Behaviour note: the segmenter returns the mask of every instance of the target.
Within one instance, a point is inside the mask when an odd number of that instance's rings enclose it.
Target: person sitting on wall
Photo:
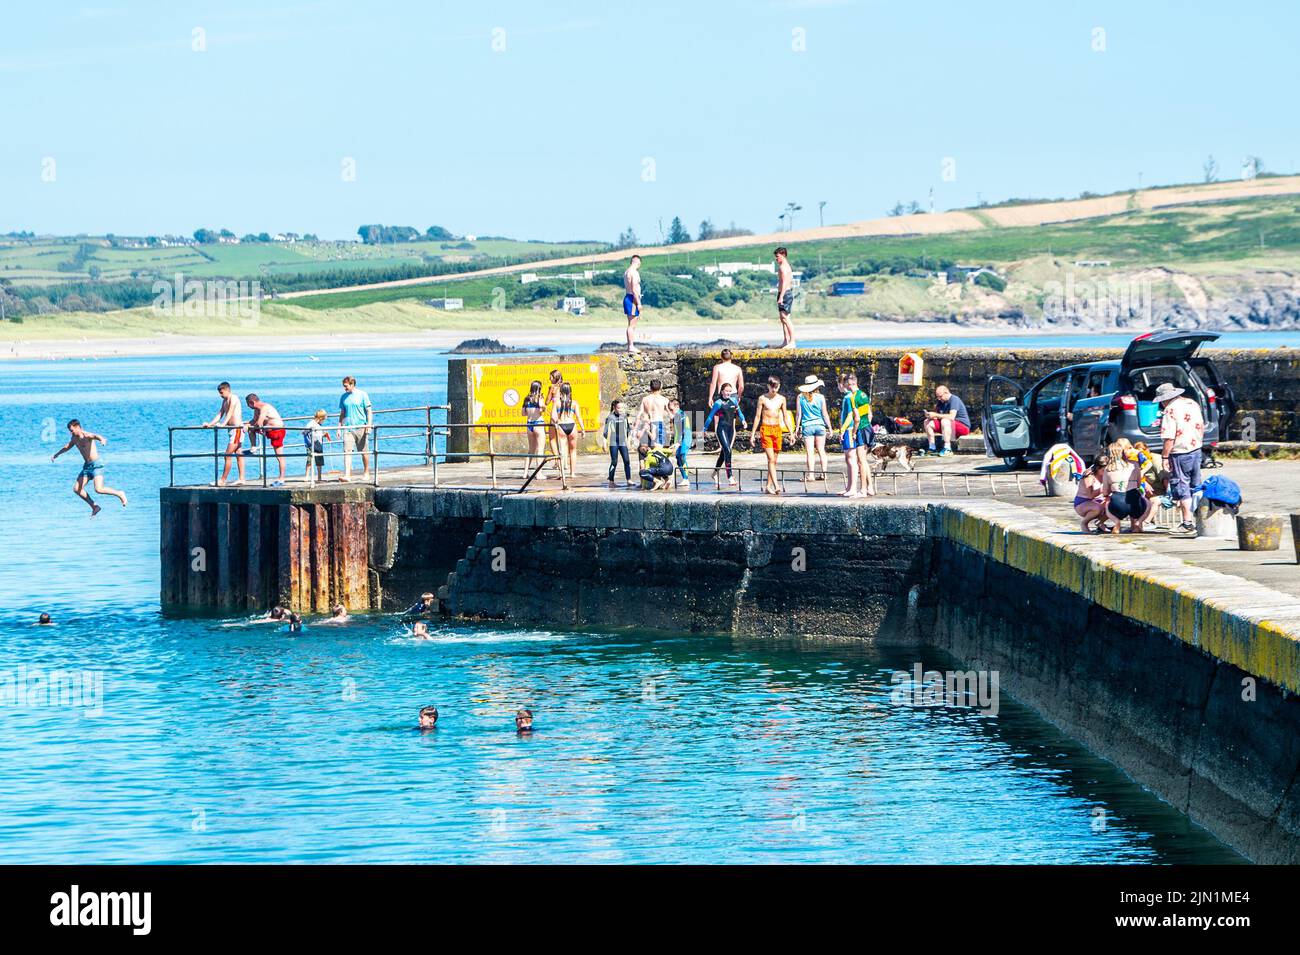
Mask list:
[[[946,385],[939,385],[935,391],[936,404],[934,410],[925,411],[924,430],[927,436],[928,446],[927,453],[934,454],[936,450],[936,436],[942,436],[944,444],[938,456],[946,456],[952,454],[957,439],[971,433],[971,423],[967,409],[962,399],[951,393]]]
[[[676,468],[676,448],[656,444],[652,446],[644,444],[638,449],[645,465],[640,472],[643,490],[664,490],[673,478]]]

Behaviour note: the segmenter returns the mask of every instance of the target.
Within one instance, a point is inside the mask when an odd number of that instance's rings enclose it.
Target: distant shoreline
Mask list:
[[[624,342],[624,326],[620,323],[559,329],[553,325],[476,330],[463,328],[354,333],[267,333],[248,335],[163,334],[149,337],[115,336],[40,338],[0,341],[0,361],[65,361],[193,355],[318,354],[389,349],[426,349],[448,351],[465,341],[488,336],[511,348],[549,350],[553,353],[590,353],[603,344]],[[847,321],[797,324],[798,340],[861,345],[874,342],[895,347],[912,344],[933,348],[937,341],[1000,338],[1022,340],[1029,344],[1039,339],[1095,336],[1101,340],[1132,337],[1145,329],[1028,329],[1000,323],[961,326],[942,322]],[[644,348],[729,341],[746,348],[776,347],[780,334],[776,321],[756,321],[643,324],[638,328],[637,343]],[[1269,336],[1268,329],[1235,334]],[[1300,334],[1300,330],[1281,330],[1278,334]],[[1289,344],[1269,347],[1300,347]]]
[[[459,329],[406,332],[266,334],[252,336],[162,335],[147,338],[129,337],[63,338],[0,342],[0,360],[68,360],[210,354],[309,353],[400,348],[451,349],[465,340],[487,335],[508,346],[566,347],[598,345],[625,340],[622,323],[605,328],[582,327],[560,332],[552,327],[486,329],[478,332]],[[798,335],[807,340],[841,339],[859,341],[878,337],[882,342],[905,343],[910,339],[942,337],[956,339],[996,335],[1034,337],[1040,332],[997,326],[962,327],[944,323],[863,321],[798,325]],[[723,338],[740,342],[779,343],[779,326],[774,322],[663,324],[656,328],[650,321],[638,326],[637,343],[647,346],[669,346],[685,342],[705,343]]]

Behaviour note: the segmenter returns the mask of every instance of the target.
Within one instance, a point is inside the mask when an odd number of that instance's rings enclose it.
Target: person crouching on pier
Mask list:
[[[639,449],[639,454],[645,463],[640,473],[643,488],[647,490],[661,490],[667,487],[669,480],[673,478],[676,467],[675,460],[676,456],[675,449],[658,445],[652,447],[643,443]]]
[[[1101,533],[1106,525],[1107,500],[1104,491],[1104,475],[1110,460],[1106,455],[1099,455],[1092,466],[1083,476],[1078,486],[1074,500],[1074,508],[1081,521],[1081,530],[1086,533]]]

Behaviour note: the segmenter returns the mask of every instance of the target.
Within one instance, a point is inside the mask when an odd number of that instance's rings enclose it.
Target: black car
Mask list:
[[[1205,445],[1208,450],[1225,437],[1236,406],[1233,394],[1211,358],[1198,354],[1201,345],[1220,337],[1210,332],[1160,331],[1138,336],[1129,345],[1122,359],[1067,366],[1027,387],[1002,375],[991,376],[985,385],[982,426],[987,455],[1002,458],[1009,468],[1019,467],[1028,459],[1039,458],[1053,445],[1064,442],[1089,459],[1119,437],[1145,442],[1154,450],[1159,451],[1159,408],[1153,400],[1157,385],[1168,381],[1200,401],[1205,419]]]

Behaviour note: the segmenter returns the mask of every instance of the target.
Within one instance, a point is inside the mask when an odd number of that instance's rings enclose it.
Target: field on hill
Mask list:
[[[422,240],[397,244],[366,245],[358,242],[307,241],[193,245],[143,248],[123,247],[104,237],[38,237],[30,239],[0,238],[0,278],[18,286],[55,286],[71,282],[170,279],[177,270],[195,278],[266,279],[341,270],[358,272],[357,280],[364,280],[365,274],[395,267],[476,262],[519,262],[605,250],[609,247],[599,243],[545,242],[487,239],[471,243]]]

